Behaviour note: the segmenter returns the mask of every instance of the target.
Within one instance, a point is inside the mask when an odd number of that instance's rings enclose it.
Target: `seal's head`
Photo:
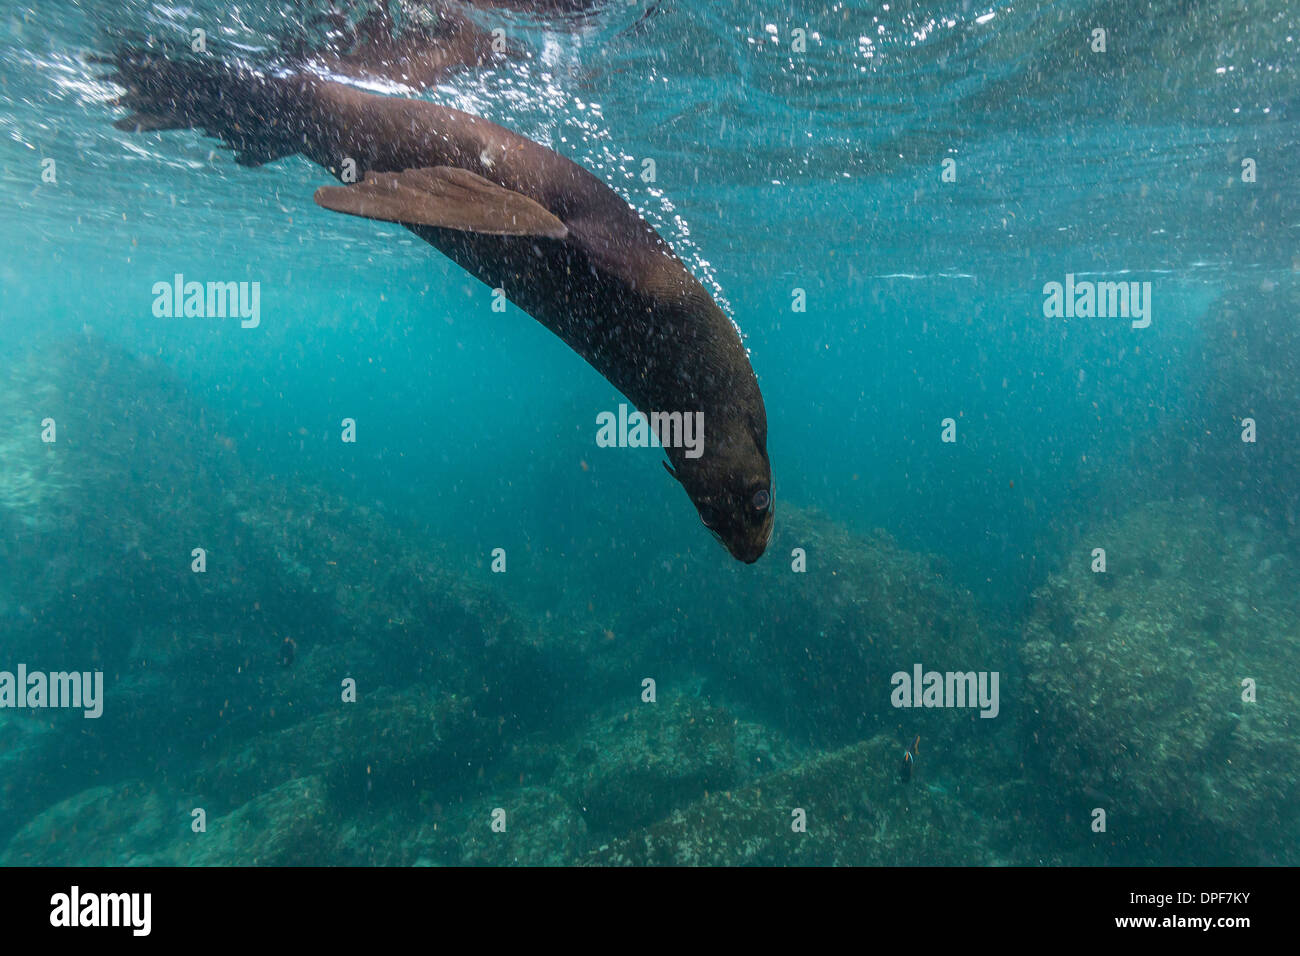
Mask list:
[[[770,466],[765,446],[765,430],[760,423],[751,423],[742,428],[730,429],[706,439],[703,455],[693,460],[669,450],[676,467],[664,466],[680,482],[695,505],[705,527],[740,561],[752,564],[762,555],[771,537],[774,525],[774,500]]]

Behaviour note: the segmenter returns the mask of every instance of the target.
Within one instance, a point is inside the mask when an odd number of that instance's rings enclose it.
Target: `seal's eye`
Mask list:
[[[699,506],[698,511],[704,525],[709,528],[715,528],[719,522],[720,517],[718,511],[713,507],[707,504]]]
[[[770,505],[770,492],[766,489],[758,489],[751,498],[751,504],[754,510],[762,512],[767,510]]]

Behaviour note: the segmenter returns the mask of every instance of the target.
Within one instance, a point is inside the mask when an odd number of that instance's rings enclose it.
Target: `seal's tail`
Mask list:
[[[304,140],[304,106],[309,78],[299,75],[279,76],[256,71],[245,65],[213,59],[174,58],[139,47],[121,47],[109,57],[92,57],[92,62],[110,65],[114,71],[102,77],[123,86],[126,92],[113,103],[131,111],[131,115],[115,122],[116,128],[134,132],[194,128],[220,139],[236,152],[236,162],[253,167],[301,151]]]

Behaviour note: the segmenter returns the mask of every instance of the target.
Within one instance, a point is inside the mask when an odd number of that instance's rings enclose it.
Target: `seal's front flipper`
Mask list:
[[[320,187],[313,196],[317,204],[331,210],[372,219],[412,225],[422,225],[491,235],[540,237],[563,239],[569,234],[565,224],[535,201],[519,193],[507,189],[464,169],[442,166],[394,172],[367,173],[364,182],[348,186]]]

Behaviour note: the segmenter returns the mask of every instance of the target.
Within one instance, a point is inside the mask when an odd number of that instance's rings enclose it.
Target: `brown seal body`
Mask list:
[[[126,93],[120,100],[134,115],[115,124],[124,129],[201,128],[238,150],[238,161],[251,165],[299,152],[336,174],[354,167],[359,183],[318,189],[316,202],[338,212],[401,223],[552,330],[643,412],[703,413],[703,454],[691,459],[681,447],[666,447],[673,473],[693,500],[705,524],[739,560],[751,563],[761,555],[771,534],[773,513],[764,403],[745,350],[733,324],[655,230],[602,181],[566,157],[484,119],[425,101],[378,96],[308,76],[271,77],[244,69],[167,59],[137,51],[122,51],[110,60]]]

